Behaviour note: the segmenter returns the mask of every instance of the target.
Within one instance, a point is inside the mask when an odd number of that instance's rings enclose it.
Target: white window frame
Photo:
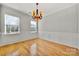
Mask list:
[[[5,22],[4,20],[5,26],[4,27],[5,29],[4,34],[19,34],[20,32],[20,17],[14,15],[8,14],[4,14],[4,18]],[[19,20],[18,31],[17,32],[13,32],[7,33],[6,30],[6,15],[13,16],[13,17],[17,17]]]

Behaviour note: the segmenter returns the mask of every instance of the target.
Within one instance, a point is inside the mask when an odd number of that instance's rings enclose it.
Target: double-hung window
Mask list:
[[[5,15],[5,34],[13,34],[21,32],[20,31],[20,18],[19,17],[6,14]]]

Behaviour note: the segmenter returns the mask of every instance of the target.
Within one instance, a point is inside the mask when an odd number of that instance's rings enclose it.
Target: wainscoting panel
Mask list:
[[[43,31],[39,32],[39,37],[49,41],[57,42],[58,43],[66,45],[73,47],[79,48],[79,43],[78,45],[79,41],[79,34],[77,33],[65,32],[50,32]]]

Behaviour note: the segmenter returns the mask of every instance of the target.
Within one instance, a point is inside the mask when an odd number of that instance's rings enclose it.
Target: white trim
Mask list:
[[[13,32],[9,33],[5,33],[4,35],[15,34],[19,34],[21,32]]]
[[[32,33],[37,33],[37,31],[29,31]]]

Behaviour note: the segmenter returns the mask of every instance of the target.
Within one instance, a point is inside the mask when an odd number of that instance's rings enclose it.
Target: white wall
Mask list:
[[[77,14],[78,12],[77,8],[78,10],[77,5],[75,5],[70,7],[69,7],[62,10],[60,10],[52,14],[47,16],[48,17],[44,17],[42,21],[41,21],[39,25],[40,27],[39,30],[39,37],[50,41],[54,41],[58,43],[63,44],[70,46],[79,48],[79,43],[78,45],[79,40],[78,35],[78,30],[77,32],[78,28],[78,22],[77,22],[79,19],[77,18],[78,16]],[[41,26],[40,24],[42,24]]]
[[[8,7],[6,6],[2,6],[1,11],[1,27],[2,33],[4,33],[4,24],[5,20],[4,22],[4,16],[6,13],[12,15],[20,17],[20,26],[21,32],[18,34],[10,34],[12,35],[6,34],[8,35],[2,34],[0,40],[0,46],[12,43],[16,43],[17,42],[22,41],[33,38],[36,38],[37,34],[38,33],[31,33],[30,28],[30,22],[32,19],[32,17],[26,14],[16,10]]]

